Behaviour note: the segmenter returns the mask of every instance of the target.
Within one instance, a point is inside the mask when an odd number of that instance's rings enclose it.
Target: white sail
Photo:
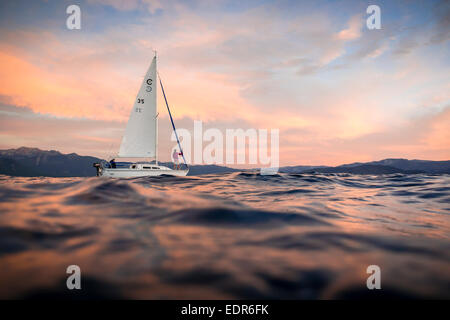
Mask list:
[[[156,115],[157,109],[156,94],[157,90],[156,67],[156,57],[155,55],[142,83],[129,118],[124,136],[123,136],[118,156],[125,158],[149,158],[156,157],[157,133],[157,128]]]

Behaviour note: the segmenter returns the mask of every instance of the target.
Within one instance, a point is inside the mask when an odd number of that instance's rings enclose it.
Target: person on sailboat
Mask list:
[[[112,159],[110,162],[111,168],[116,168],[116,164],[115,159]]]
[[[179,153],[177,149],[174,149],[172,156],[174,164],[174,170],[178,170],[180,167],[179,155],[181,155],[181,153]]]

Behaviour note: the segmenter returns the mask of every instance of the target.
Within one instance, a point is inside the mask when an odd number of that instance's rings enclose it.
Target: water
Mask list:
[[[28,178],[0,176],[0,298],[56,298],[209,299],[235,298],[288,299],[322,299],[375,297],[398,298],[450,298],[450,175],[404,175],[400,174],[376,176],[341,174],[285,174],[266,176],[243,172],[193,177],[161,177],[118,180],[99,178]],[[66,267],[74,264],[81,268],[83,290],[66,290]],[[381,290],[369,291],[366,286],[368,265],[378,265],[381,269]]]

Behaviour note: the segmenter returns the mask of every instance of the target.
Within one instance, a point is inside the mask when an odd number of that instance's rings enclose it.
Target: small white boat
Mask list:
[[[157,109],[157,82],[156,53],[142,83],[128,121],[125,133],[122,140],[117,158],[109,162],[93,163],[97,170],[97,176],[124,178],[150,176],[168,175],[177,176],[186,176],[189,170],[181,148],[162,84],[161,79],[159,80],[169,114],[172,125],[176,135],[180,152],[185,164],[185,169],[175,170],[169,168],[158,164],[157,141],[158,132]]]

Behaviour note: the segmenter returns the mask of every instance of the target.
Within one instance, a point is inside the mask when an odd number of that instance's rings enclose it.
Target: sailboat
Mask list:
[[[117,158],[107,162],[93,163],[97,170],[97,176],[124,178],[167,175],[178,176],[186,176],[189,170],[185,159],[182,150],[161,80],[157,71],[157,58],[155,53],[150,66],[143,80],[129,117],[124,136],[123,136]],[[175,135],[178,143],[179,153],[182,157],[184,161],[185,169],[172,169],[158,164],[158,147],[157,143],[158,137],[157,88],[157,76],[158,76],[164,98]]]

